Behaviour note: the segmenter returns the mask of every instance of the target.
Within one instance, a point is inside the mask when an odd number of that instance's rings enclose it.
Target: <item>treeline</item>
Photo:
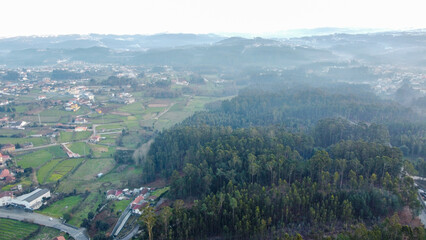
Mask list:
[[[236,127],[241,127],[276,124],[284,124],[288,127],[301,128],[307,128],[313,126],[320,120],[326,118],[336,118],[340,117],[353,122],[376,122],[381,123],[394,122],[398,120],[418,119],[418,116],[408,108],[405,108],[395,103],[389,102],[385,102],[372,95],[362,93],[362,97],[355,95],[345,95],[333,93],[318,89],[299,90],[294,89],[283,91],[275,91],[247,90],[240,92],[239,96],[232,99],[223,101],[220,107],[212,111],[197,114],[187,120],[184,124],[193,125],[207,124],[212,125],[218,125]]]

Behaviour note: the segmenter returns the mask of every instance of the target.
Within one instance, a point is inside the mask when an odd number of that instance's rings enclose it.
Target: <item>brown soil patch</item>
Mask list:
[[[148,107],[151,108],[161,108],[166,107],[169,105],[167,104],[161,104],[157,103],[159,104],[155,103],[157,104],[148,104]]]
[[[114,111],[109,113],[112,114],[122,116],[130,116],[131,114],[130,113],[120,112]]]
[[[419,227],[423,225],[418,217],[413,217],[413,215],[408,207],[407,206],[402,209],[402,210],[398,212],[398,216],[400,220],[400,224],[403,225],[408,225],[411,227]]]
[[[146,184],[146,187],[153,188],[162,188],[166,186],[166,182],[164,178],[157,178],[155,181],[150,183]]]

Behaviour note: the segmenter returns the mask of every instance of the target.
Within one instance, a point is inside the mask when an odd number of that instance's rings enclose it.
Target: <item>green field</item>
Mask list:
[[[51,170],[46,182],[55,182],[60,179],[74,168],[79,164],[81,163],[82,159],[78,158],[80,159],[66,159],[61,161]]]
[[[85,163],[70,176],[69,177],[70,180],[75,180],[86,181],[96,179],[97,174],[102,172],[102,173],[106,174],[108,172],[114,167],[115,163],[114,159],[108,158],[101,158],[97,159],[87,159]]]
[[[22,155],[16,157],[17,163],[17,165],[23,168],[31,167],[33,168],[37,168],[54,158],[62,158],[67,156],[60,146],[53,146],[48,148],[42,149]]]
[[[55,182],[60,179],[79,164],[81,163],[82,159],[63,159],[65,160],[58,159],[54,159],[43,166],[38,170],[37,175],[37,180],[38,180],[40,184],[42,184],[50,182]]]
[[[52,170],[61,160],[62,159],[55,159],[42,166],[37,172],[37,179],[40,184],[43,184],[48,175]]]
[[[20,156],[17,161],[17,165],[21,167],[22,168],[26,168],[30,167],[35,168],[39,167],[49,161],[53,158],[53,156],[49,151],[45,149],[43,149],[24,155]]]
[[[33,143],[34,146],[39,146],[44,145],[49,143],[49,139],[44,137],[36,138],[18,138],[4,137],[0,137],[0,144],[20,144],[29,143]]]
[[[74,132],[67,132],[63,131],[61,132],[60,133],[59,142],[70,142],[72,140]]]
[[[112,203],[113,207],[113,211],[116,213],[120,213],[124,210],[125,210],[128,205],[133,201],[131,200],[123,200],[119,201],[115,201]]]
[[[22,222],[9,219],[0,219],[0,240],[22,239],[24,239],[37,230],[39,227],[38,225]]]
[[[67,197],[61,200],[55,202],[46,208],[38,212],[44,215],[47,215],[53,217],[58,218],[62,217],[64,213],[66,213],[70,212],[72,208],[78,205],[82,200],[83,199],[79,196],[70,196],[72,197]]]
[[[165,188],[158,189],[154,191],[151,195],[154,196],[160,197],[161,195],[170,190],[170,187],[163,187]]]
[[[88,139],[92,134],[93,133],[89,131],[75,132],[68,132],[62,131],[64,132],[61,132],[59,139],[60,142],[67,142],[83,140]]]
[[[84,142],[75,142],[70,145],[67,146],[72,152],[80,154],[82,156],[89,154],[90,148],[90,146]]]

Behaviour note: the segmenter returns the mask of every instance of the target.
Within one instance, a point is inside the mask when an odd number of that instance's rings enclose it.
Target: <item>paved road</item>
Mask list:
[[[423,209],[420,214],[419,217],[424,226],[426,227],[426,210],[424,209]]]
[[[19,148],[14,151],[16,152],[25,151],[34,150],[38,149],[45,148],[58,145],[58,143],[51,143],[53,144],[44,145],[36,147],[26,148]]]
[[[0,218],[7,218],[16,220],[21,221],[31,222],[40,225],[42,225],[58,229],[69,234],[76,240],[90,240],[84,233],[85,229],[83,228],[76,229],[68,226],[61,223],[59,219],[53,218],[51,219],[47,216],[36,213],[26,212],[24,210],[16,209],[10,209],[0,208]]]

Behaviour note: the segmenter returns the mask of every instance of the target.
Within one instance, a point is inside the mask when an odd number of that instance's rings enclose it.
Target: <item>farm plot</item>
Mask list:
[[[60,179],[69,172],[81,163],[82,159],[66,159],[62,160],[60,159],[56,159],[49,162],[42,167],[41,167],[37,173],[37,178],[39,182],[39,183],[43,184],[45,183],[54,182]]]
[[[0,219],[0,240],[19,239],[23,239],[27,238],[30,234],[36,231],[39,227],[38,225],[22,222],[9,219]]]
[[[67,160],[63,160],[56,165],[51,171],[46,181],[47,182],[55,182],[60,179],[69,172],[82,162],[82,159],[65,159]]]
[[[74,142],[76,143],[68,144],[67,147],[73,152],[79,154],[82,156],[89,154],[90,147],[84,142]]]
[[[54,157],[53,156],[49,151],[45,149],[43,149],[23,155],[19,156],[17,159],[17,165],[21,167],[22,168],[29,168],[27,167],[37,168],[41,166],[52,159]]]
[[[64,213],[68,213],[69,212],[82,201],[82,200],[81,196],[70,196],[55,202],[46,208],[38,212],[45,215],[53,217],[58,218],[62,217]]]

